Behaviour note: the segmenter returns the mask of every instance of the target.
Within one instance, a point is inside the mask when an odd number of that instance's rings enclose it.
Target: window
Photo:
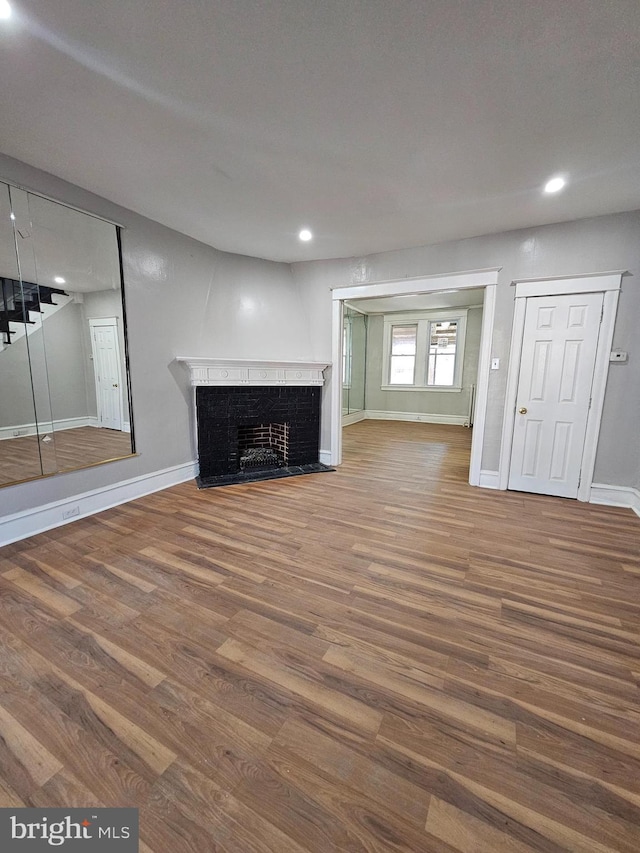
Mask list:
[[[417,340],[417,325],[406,326],[394,325],[391,329],[391,348],[389,382],[395,385],[410,385],[414,383]]]
[[[467,310],[457,309],[451,312],[423,312],[408,314],[385,315],[384,320],[384,348],[382,390],[414,389],[448,391],[460,391],[462,387],[462,370]]]
[[[458,327],[458,320],[445,320],[443,321],[433,321],[429,323],[429,346],[426,385],[431,386],[454,386]]]

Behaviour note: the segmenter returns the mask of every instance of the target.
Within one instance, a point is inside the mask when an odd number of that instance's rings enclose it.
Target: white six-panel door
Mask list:
[[[110,324],[106,321],[91,321],[91,337],[96,386],[98,426],[122,431],[122,384],[117,329],[116,323]]]
[[[527,299],[508,487],[515,490],[577,498],[603,303],[603,293],[582,293],[568,295],[531,297]]]

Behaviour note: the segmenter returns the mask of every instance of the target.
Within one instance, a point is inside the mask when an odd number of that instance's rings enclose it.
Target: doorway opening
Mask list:
[[[345,339],[344,327],[345,306],[362,307],[370,300],[383,300],[375,305],[384,312],[391,306],[390,316],[398,310],[403,301],[407,310],[422,300],[423,305],[429,304],[429,310],[437,312],[437,306],[446,307],[448,303],[458,301],[458,306],[482,294],[482,316],[473,408],[474,429],[471,444],[469,484],[481,485],[481,466],[488,393],[492,332],[494,323],[495,303],[498,269],[489,269],[397,281],[389,281],[338,288],[333,291],[333,364],[343,366]],[[396,370],[388,381],[392,391],[399,377],[419,374],[423,389],[428,387],[430,374],[429,359],[430,342],[452,379],[450,392],[461,393],[462,387],[454,384],[455,370],[446,367],[446,348],[451,349],[454,325],[445,318],[438,321],[440,327],[432,329],[436,322],[435,314],[432,319],[423,311],[424,317],[415,324],[407,323],[405,328],[422,323],[429,323],[426,342],[420,344],[415,340],[413,365],[408,367],[408,359],[403,363],[396,363]],[[331,382],[331,464],[340,464],[342,457],[343,376],[341,370],[335,370]],[[411,332],[397,332],[396,338],[404,337],[404,353],[396,348],[397,356],[409,354]],[[393,368],[386,363],[385,371]],[[444,330],[446,321],[451,324]]]
[[[123,431],[123,386],[121,361],[117,322],[117,318],[89,319],[96,396],[97,426],[118,431]]]

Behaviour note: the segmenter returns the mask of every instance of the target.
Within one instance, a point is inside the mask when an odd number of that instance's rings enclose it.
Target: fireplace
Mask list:
[[[316,364],[198,360],[180,358],[189,366],[195,394],[199,472],[197,484],[201,488],[335,470],[319,462],[320,406],[323,365]]]

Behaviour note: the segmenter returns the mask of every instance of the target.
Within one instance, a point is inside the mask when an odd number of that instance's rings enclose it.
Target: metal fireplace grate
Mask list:
[[[285,464],[280,454],[275,450],[271,448],[259,447],[253,447],[245,450],[240,458],[240,470],[263,468],[283,467]]]

